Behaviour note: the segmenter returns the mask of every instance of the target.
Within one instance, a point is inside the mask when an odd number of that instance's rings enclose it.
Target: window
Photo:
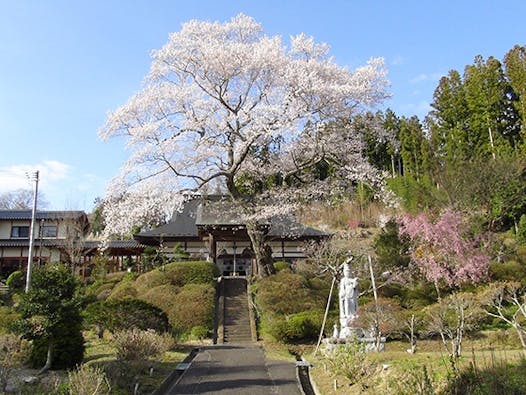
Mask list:
[[[29,226],[13,226],[11,229],[11,238],[28,238],[29,236]]]
[[[57,231],[57,226],[55,225],[46,225],[42,227],[41,232],[41,237],[46,238],[53,238],[57,237],[58,232]]]

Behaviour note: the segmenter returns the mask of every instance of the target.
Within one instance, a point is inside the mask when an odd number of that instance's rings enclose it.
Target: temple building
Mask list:
[[[180,212],[176,212],[170,222],[151,230],[138,233],[134,235],[134,239],[142,245],[160,246],[168,255],[177,246],[187,252],[191,258],[204,259],[215,262],[221,275],[248,275],[257,274],[257,267],[255,263],[254,254],[244,221],[235,202],[217,196],[197,197],[186,202]],[[324,239],[329,235],[317,229],[300,224],[291,215],[274,217],[258,225],[264,233],[265,241],[272,250],[272,257],[274,261],[292,262],[305,257],[302,246],[306,241]]]

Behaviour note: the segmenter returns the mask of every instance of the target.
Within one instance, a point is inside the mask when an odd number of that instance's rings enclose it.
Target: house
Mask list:
[[[88,216],[82,211],[37,211],[35,215],[35,222],[33,252],[33,261],[36,265],[52,261],[67,260],[65,254],[72,254],[72,250],[77,248],[76,241],[83,240],[89,229]],[[25,267],[28,261],[30,229],[32,216],[32,210],[0,210],[0,276],[4,278],[14,271]]]
[[[169,254],[177,245],[185,251],[193,258],[205,259],[215,262],[220,272],[224,275],[236,274],[243,275],[257,274],[252,245],[246,229],[246,224],[239,213],[240,209],[236,203],[221,196],[215,195],[205,197],[201,196],[192,198],[186,202],[180,212],[176,212],[170,222],[154,229],[135,234],[134,239],[143,245],[159,246]],[[272,250],[272,257],[274,261],[285,261],[290,263],[306,257],[302,248],[304,242],[311,240],[318,240],[328,237],[326,233],[299,223],[291,216],[276,216],[259,224],[260,230],[264,232],[265,241]]]
[[[84,211],[36,211],[35,216],[35,222],[33,252],[33,261],[36,266],[55,261],[66,262],[76,261],[78,274],[84,277],[92,269],[94,256],[98,256],[102,241],[88,239],[89,227],[88,217]],[[23,269],[27,266],[29,249],[29,241],[32,210],[0,210],[0,278],[6,278],[15,270]],[[134,240],[116,240],[110,242],[106,245],[105,254],[107,261],[107,270],[112,272],[122,270],[126,267],[127,261],[138,262],[145,247]]]

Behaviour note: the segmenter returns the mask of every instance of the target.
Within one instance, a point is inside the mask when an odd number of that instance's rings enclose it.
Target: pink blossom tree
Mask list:
[[[239,15],[224,23],[193,20],[184,24],[179,32],[171,34],[166,45],[152,54],[153,61],[143,89],[129,99],[127,103],[109,114],[98,135],[104,140],[123,136],[131,155],[107,190],[105,213],[108,233],[126,233],[132,224],[150,224],[165,216],[180,204],[184,194],[220,189],[241,203],[248,192],[250,204],[245,205],[249,234],[257,234],[257,224],[263,217],[292,210],[298,200],[339,189],[325,180],[313,180],[308,171],[321,162],[337,165],[338,178],[348,183],[353,179],[379,185],[380,175],[362,156],[364,144],[360,134],[347,120],[379,103],[388,96],[386,91],[388,84],[382,58],[372,59],[364,66],[353,70],[337,65],[329,55],[329,47],[301,34],[292,38],[287,46],[278,36],[270,37],[265,35],[260,25],[251,17]],[[266,186],[265,194],[253,186],[258,183]],[[274,196],[279,196],[276,204],[272,205]],[[271,176],[274,180],[271,186],[267,181]]]
[[[430,220],[428,214],[422,213],[416,216],[404,215],[399,219],[400,227],[400,235],[409,237],[412,245],[411,252],[412,259],[426,279],[434,283],[440,299],[438,284],[441,280],[450,286],[458,286],[463,283],[470,282],[477,283],[487,276],[489,261],[489,257],[479,247],[480,242],[469,237],[460,213],[450,210],[445,210],[434,222]]]

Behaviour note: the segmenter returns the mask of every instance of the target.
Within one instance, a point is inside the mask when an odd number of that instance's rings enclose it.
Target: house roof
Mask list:
[[[148,239],[193,238],[199,238],[199,228],[203,227],[230,226],[237,226],[244,227],[245,223],[237,208],[237,204],[229,200],[221,199],[216,196],[204,198],[200,197],[187,201],[180,212],[176,212],[169,223],[160,226],[154,229],[136,234],[134,238],[144,243]],[[326,233],[308,226],[299,223],[290,215],[272,217],[267,223],[269,227],[268,237],[277,238],[295,239],[302,238],[319,238],[328,236]]]
[[[85,217],[86,213],[83,211],[36,211],[35,216],[35,220],[58,219],[75,219]],[[32,216],[32,210],[0,210],[0,220],[31,220]]]
[[[141,241],[145,238],[154,238],[158,240],[163,237],[170,238],[178,237],[185,238],[198,238],[198,230],[196,226],[196,215],[197,209],[200,203],[199,199],[192,199],[185,203],[180,212],[175,212],[170,222],[148,231],[144,231],[134,235],[134,239]]]
[[[0,239],[0,247],[29,247],[29,241],[28,237],[23,239]],[[64,245],[65,243],[63,239],[35,239],[35,246],[41,246],[48,248],[59,247]]]
[[[107,243],[108,248],[113,249],[132,249],[142,248],[146,247],[135,240],[112,240]],[[90,240],[88,241],[84,241],[84,248],[98,248],[102,246],[102,241],[96,240]]]

